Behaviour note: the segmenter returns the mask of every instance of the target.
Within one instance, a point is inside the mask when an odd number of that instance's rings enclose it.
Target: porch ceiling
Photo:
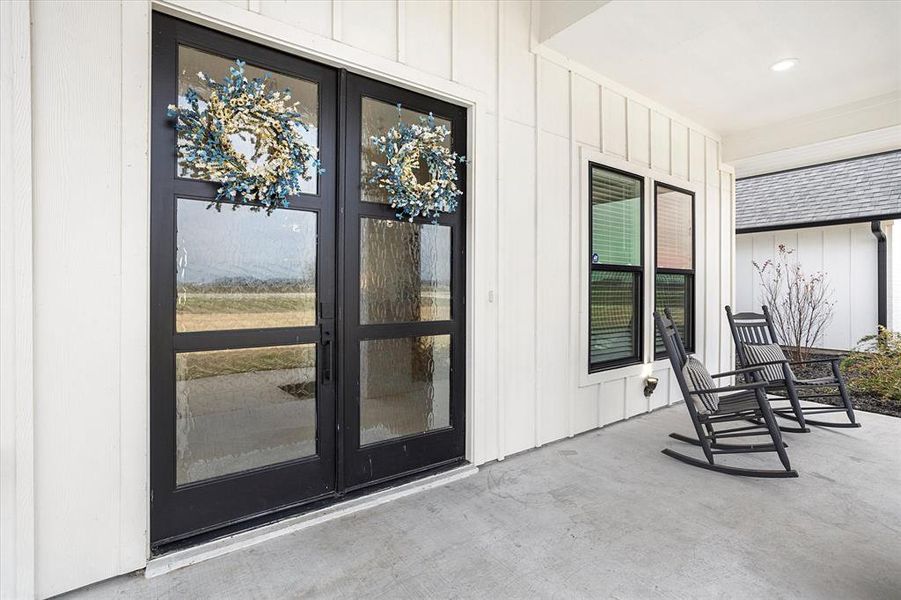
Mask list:
[[[659,449],[680,444],[666,437],[668,431],[690,432],[684,406],[675,406],[485,466],[474,476],[152,579],[125,576],[72,594],[87,598],[228,598],[326,597],[331,598],[561,597],[674,598],[896,598],[901,585],[901,419],[857,412],[863,428],[838,431],[815,429],[811,434],[786,436],[799,479],[768,480],[736,478],[692,468],[661,455]],[[726,458],[748,466],[776,460],[770,454]]]
[[[785,1],[781,2],[665,1],[632,2],[613,0],[551,37],[546,44],[603,74],[662,103],[724,136],[767,126],[819,112],[897,94],[901,88],[901,3],[865,1]],[[786,57],[800,58],[799,65],[787,72],[772,72],[769,66]]]

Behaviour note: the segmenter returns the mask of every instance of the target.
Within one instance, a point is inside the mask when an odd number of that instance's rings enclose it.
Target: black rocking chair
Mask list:
[[[655,324],[665,347],[693,423],[697,438],[671,432],[670,437],[702,448],[707,461],[679,453],[669,448],[662,450],[664,454],[690,465],[732,475],[759,477],[797,477],[799,473],[791,468],[789,460],[774,413],[764,391],[766,383],[761,381],[717,387],[712,379],[730,376],[742,376],[758,371],[763,367],[744,368],[710,376],[702,364],[687,353],[669,312],[666,308],[664,314],[654,313]],[[776,452],[785,470],[752,469],[716,464],[714,458],[717,454]],[[720,440],[754,436],[769,436],[773,443],[737,444],[724,443]],[[715,426],[741,421],[745,425],[717,430]],[[745,424],[750,420],[757,421],[752,425]]]
[[[796,422],[801,427],[793,428],[782,427],[782,431],[799,432],[809,432],[807,425],[844,428],[860,427],[839,367],[840,358],[826,358],[792,362],[787,360],[781,350],[770,360],[761,360],[760,351],[756,352],[759,356],[752,356],[756,347],[778,344],[775,326],[767,306],[762,306],[762,314],[746,312],[733,314],[731,307],[727,305],[725,309],[736,348],[736,353],[741,367],[759,366],[770,367],[749,376],[751,380],[766,381],[766,393],[778,400],[787,400],[791,405],[773,408],[776,415]],[[821,364],[831,363],[831,376],[809,379],[797,379],[790,367],[795,366]],[[802,406],[801,400],[815,401],[826,398],[841,398],[841,406]],[[836,422],[807,418],[831,413],[845,413],[850,422]]]

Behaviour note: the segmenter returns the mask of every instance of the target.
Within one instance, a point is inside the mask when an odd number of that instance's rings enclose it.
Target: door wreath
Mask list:
[[[373,146],[385,159],[384,163],[371,162],[372,172],[370,182],[386,190],[391,207],[397,209],[397,218],[411,221],[416,217],[428,218],[434,223],[442,213],[454,213],[458,206],[458,199],[463,193],[456,185],[458,178],[457,163],[465,163],[465,159],[443,145],[450,133],[446,126],[436,125],[434,115],[422,116],[419,124],[407,124],[400,121],[401,105],[398,105],[399,122],[382,136],[371,136],[370,141]],[[429,175],[429,181],[419,181],[415,173],[424,161]]]
[[[175,128],[181,135],[177,149],[180,159],[202,178],[220,183],[215,200],[210,203],[219,211],[223,202],[233,203],[233,208],[246,203],[254,212],[264,209],[268,215],[277,208],[288,206],[287,196],[300,192],[301,183],[324,171],[320,166],[317,148],[305,141],[302,134],[309,129],[297,107],[298,102],[290,103],[291,91],[268,90],[269,75],[248,80],[244,73],[245,62],[238,59],[220,83],[202,72],[197,75],[210,89],[209,98],[203,98],[191,87],[185,93],[186,107],[168,106],[168,115],[175,120]],[[253,153],[248,155],[235,147],[237,141],[253,144]]]

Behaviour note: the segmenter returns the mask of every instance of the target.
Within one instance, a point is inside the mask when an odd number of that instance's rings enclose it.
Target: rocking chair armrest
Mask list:
[[[781,365],[786,364],[790,365],[795,363],[792,363],[786,359],[781,359],[777,360],[754,363],[753,367],[763,367],[775,365]]]
[[[710,393],[718,393],[735,392],[755,390],[766,387],[769,382],[755,382],[751,383],[707,389],[692,390],[688,391],[690,395],[698,395]]]
[[[742,368],[736,369],[735,370],[711,375],[711,377],[715,379],[729,376],[750,373],[764,370],[766,365],[761,364],[759,365],[754,365]]]

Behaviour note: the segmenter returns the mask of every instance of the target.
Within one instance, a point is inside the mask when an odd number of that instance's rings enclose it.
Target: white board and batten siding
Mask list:
[[[148,555],[148,465],[149,105],[150,13],[155,8],[309,57],[471,105],[467,329],[468,458],[478,465],[676,402],[679,393],[665,362],[648,359],[644,364],[586,376],[585,307],[587,198],[582,174],[588,158],[697,191],[697,351],[713,371],[731,367],[731,350],[721,307],[731,301],[733,172],[721,164],[720,138],[657,104],[534,43],[537,8],[527,1],[492,2],[391,0],[296,2],[253,0],[196,3],[174,0],[165,2],[43,2],[31,4],[34,142],[34,275],[34,558],[22,554],[21,567],[35,569],[35,594],[45,597],[143,567]],[[652,279],[650,195],[645,199],[646,305],[650,313]],[[649,400],[642,393],[644,377],[652,373],[661,378],[658,390]],[[27,523],[27,515],[5,509],[4,520]],[[651,320],[645,315],[645,348],[652,345]]]
[[[875,333],[878,319],[877,242],[872,232],[870,223],[853,224],[741,234],[736,236],[736,310],[760,312],[763,299],[754,263],[760,264],[777,256],[780,244],[793,251],[792,257],[808,275],[820,271],[824,273],[832,291],[834,306],[834,317],[818,347],[843,350],[853,348],[860,338]],[[901,314],[901,277],[892,277],[901,264],[901,258],[897,244],[893,243],[895,225],[890,220],[882,223],[888,239],[889,328],[895,327],[892,316]]]

